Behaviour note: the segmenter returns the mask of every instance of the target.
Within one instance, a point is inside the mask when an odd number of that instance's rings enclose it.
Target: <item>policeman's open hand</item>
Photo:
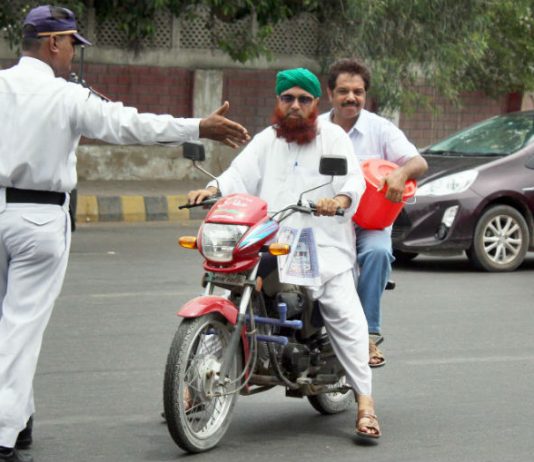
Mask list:
[[[246,128],[241,125],[226,118],[225,115],[229,109],[229,104],[226,100],[223,105],[207,117],[208,118],[201,119],[199,129],[199,138],[206,138],[221,142],[233,148],[236,148],[250,140],[250,136]]]
[[[207,198],[217,194],[218,189],[210,186],[206,189],[193,190],[188,193],[187,198],[189,204],[198,204]]]

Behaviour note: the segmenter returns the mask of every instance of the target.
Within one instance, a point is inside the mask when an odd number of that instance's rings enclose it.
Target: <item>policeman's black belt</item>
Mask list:
[[[49,204],[62,205],[65,203],[66,195],[65,193],[46,191],[11,188],[7,187],[6,190],[6,202],[17,203],[26,203]]]

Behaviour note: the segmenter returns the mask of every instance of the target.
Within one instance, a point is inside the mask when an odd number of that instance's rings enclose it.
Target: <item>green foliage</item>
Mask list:
[[[212,31],[213,39],[220,49],[226,52],[233,60],[244,63],[262,56],[271,57],[271,53],[265,42],[272,34],[274,25],[282,21],[304,12],[316,12],[321,0],[236,0],[232,1],[224,0],[168,0],[167,7],[175,16],[186,13],[193,18],[201,5],[209,11],[210,19],[205,26]],[[248,18],[253,18],[255,22],[254,32],[246,31],[231,37],[227,36],[218,36],[214,30],[213,23],[215,18],[224,22],[233,22]]]
[[[191,17],[196,15],[197,7],[203,6],[209,10],[211,20],[207,22],[206,27],[211,28],[214,18],[227,22],[231,22],[252,16],[256,18],[258,26],[255,35],[247,34],[243,36],[229,37],[220,37],[214,36],[215,41],[219,47],[237,61],[244,62],[270,53],[264,42],[272,34],[272,25],[287,18],[304,11],[314,11],[321,0],[236,0],[232,1],[224,0],[94,0],[94,4],[97,15],[101,19],[113,16],[121,19],[119,26],[121,30],[125,32],[130,46],[139,52],[143,40],[154,35],[154,16],[158,10],[167,9],[177,17],[187,13]]]
[[[470,81],[478,83],[478,88],[490,94],[498,94],[503,91],[521,91],[525,89],[534,90],[534,3],[530,0],[495,0],[490,2],[491,6],[484,17],[486,28],[484,37],[485,51],[481,59],[469,68],[466,76]]]
[[[94,5],[96,13],[98,19],[102,20],[108,17],[120,18],[118,26],[120,30],[124,32],[128,42],[128,46],[137,52],[141,50],[142,41],[147,38],[154,36],[155,33],[154,18],[157,11],[167,6],[169,0],[94,0]]]
[[[491,95],[497,95],[513,91],[534,89],[534,29],[532,0],[395,0],[346,0],[343,14],[330,16],[328,20],[332,25],[324,28],[328,33],[324,40],[330,44],[328,53],[323,54],[323,65],[327,65],[334,57],[351,56],[360,57],[370,65],[373,75],[372,93],[382,107],[397,108],[407,108],[426,99],[412,89],[413,84],[423,79],[434,87],[441,94],[454,101],[463,91],[482,90]]]

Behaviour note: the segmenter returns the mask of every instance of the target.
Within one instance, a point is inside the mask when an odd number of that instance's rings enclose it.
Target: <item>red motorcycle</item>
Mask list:
[[[271,243],[279,230],[279,223],[293,213],[315,213],[314,204],[303,205],[301,200],[273,214],[268,214],[266,201],[246,194],[235,194],[220,198],[210,198],[198,205],[212,205],[196,236],[180,237],[180,245],[189,249],[198,249],[204,258],[203,295],[190,300],[180,308],[178,315],[183,318],[173,339],[167,359],[164,382],[164,412],[170,434],[179,447],[189,452],[196,453],[211,449],[221,440],[229,426],[237,395],[250,395],[279,386],[286,388],[286,395],[292,397],[306,397],[314,408],[322,414],[343,412],[354,404],[352,389],[346,384],[344,371],[337,359],[322,325],[316,304],[308,299],[303,288],[279,283],[275,257],[289,254],[290,246],[284,243]],[[322,157],[320,164],[320,173],[329,176],[346,174],[347,166],[344,158]],[[185,143],[184,154],[197,168],[214,178],[196,163],[205,159],[203,146]],[[220,295],[214,295],[217,287],[225,292]]]

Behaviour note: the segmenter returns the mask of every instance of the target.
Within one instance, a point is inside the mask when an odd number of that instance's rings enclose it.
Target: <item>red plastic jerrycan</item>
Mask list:
[[[407,199],[411,198],[415,195],[416,189],[416,184],[415,180],[407,180],[403,195],[402,202],[395,203],[385,198],[385,194],[387,186],[379,192],[377,189],[381,179],[386,176],[393,170],[399,166],[389,161],[378,159],[370,159],[365,161],[361,165],[366,183],[366,189],[362,197],[357,210],[352,219],[357,224],[361,227],[367,229],[382,229],[391,226],[401,211]]]

